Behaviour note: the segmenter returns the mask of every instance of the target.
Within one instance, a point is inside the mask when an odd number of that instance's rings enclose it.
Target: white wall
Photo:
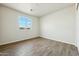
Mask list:
[[[75,33],[75,10],[74,6],[69,6],[71,7],[65,8],[56,12],[50,14],[42,17],[41,19],[40,17],[40,21],[41,33],[41,37],[42,37],[54,40],[63,42],[71,44],[75,44],[74,45],[76,44]]]
[[[77,14],[76,17],[77,15],[76,20],[76,37],[78,50],[79,50],[79,7],[78,5],[78,9],[76,13]]]
[[[0,40],[1,38],[1,27],[0,29]],[[0,14],[0,19],[1,17],[1,12]],[[1,21],[0,23],[0,28],[1,26]],[[0,9],[0,11],[1,11],[1,10]]]
[[[18,12],[5,7],[0,6],[0,18],[1,16],[0,20],[1,24],[0,29],[3,29],[1,30],[0,31],[1,31],[0,34],[2,32],[1,36],[2,34],[1,38],[2,37],[0,40],[0,45],[9,43],[22,40],[31,38],[39,36],[39,27],[38,29],[39,25],[39,23],[38,25],[39,21],[38,18],[31,16],[26,15]],[[18,17],[21,16],[26,16],[30,18],[31,18],[33,23],[32,24],[32,29],[28,30],[29,29],[24,30],[20,30],[18,26],[18,19],[19,21]]]

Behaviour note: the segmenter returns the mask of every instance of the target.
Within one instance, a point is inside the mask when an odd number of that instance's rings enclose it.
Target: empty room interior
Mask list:
[[[79,14],[79,10],[78,6],[79,4],[73,3],[1,3],[0,6],[0,56],[79,56],[79,16],[78,18]]]

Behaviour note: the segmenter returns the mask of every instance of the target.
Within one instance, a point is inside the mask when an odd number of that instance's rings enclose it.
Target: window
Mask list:
[[[22,29],[30,29],[32,25],[32,20],[29,18],[25,16],[20,16],[19,19],[19,28]]]

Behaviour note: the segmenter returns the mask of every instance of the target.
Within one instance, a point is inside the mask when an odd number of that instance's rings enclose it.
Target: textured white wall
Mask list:
[[[1,21],[0,23],[0,40],[1,38]],[[1,18],[1,12],[0,14],[0,20]],[[0,9],[0,11],[1,11],[1,10]]]
[[[37,17],[35,17],[26,15],[15,11],[5,7],[0,6],[0,18],[1,16],[0,21],[1,22],[0,25],[1,23],[0,28],[0,33],[2,36],[1,37],[3,38],[0,38],[0,45],[9,43],[22,40],[31,38],[39,36],[39,23],[38,25],[39,21]],[[18,17],[20,16],[25,16],[30,18],[31,20],[32,18],[32,28],[28,30],[29,29],[21,30],[19,29],[18,24],[18,19],[19,21]],[[2,30],[1,31],[1,29],[2,29]]]
[[[71,44],[75,44],[74,45],[76,44],[75,33],[75,10],[74,6],[69,6],[71,7],[65,8],[54,13],[52,13],[48,15],[44,16],[41,18],[40,19],[41,35],[41,37],[42,37],[54,40],[63,42]]]
[[[77,15],[76,20],[76,33],[77,45],[79,51],[79,7],[78,5],[78,9],[76,13],[77,14],[76,17]]]

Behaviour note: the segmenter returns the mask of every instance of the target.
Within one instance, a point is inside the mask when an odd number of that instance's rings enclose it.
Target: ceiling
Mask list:
[[[25,13],[31,15],[41,17],[39,16],[43,16],[49,13],[54,12],[63,8],[73,5],[72,3],[3,3],[3,5],[17,10]]]

